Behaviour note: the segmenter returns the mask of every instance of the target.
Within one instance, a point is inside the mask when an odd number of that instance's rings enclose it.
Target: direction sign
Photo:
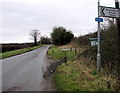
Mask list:
[[[103,18],[95,18],[95,21],[99,22],[103,22]]]
[[[116,18],[120,17],[120,9],[113,8],[111,7],[99,6],[99,17],[111,17]]]

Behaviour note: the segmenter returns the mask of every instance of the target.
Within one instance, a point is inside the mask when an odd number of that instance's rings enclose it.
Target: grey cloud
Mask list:
[[[97,0],[91,0],[87,1],[83,0],[3,0],[2,3],[2,26],[3,28],[1,33],[2,33],[4,37],[3,36],[2,42],[24,42],[30,41],[28,36],[30,31],[33,29],[38,29],[40,30],[42,35],[49,35],[51,32],[53,27],[56,26],[63,26],[67,28],[68,29],[72,30],[75,35],[78,36],[81,34],[85,34],[92,31],[92,28],[94,33],[94,28],[96,27],[96,23],[94,20],[94,19],[97,15]],[[11,37],[13,38],[11,39],[7,39]],[[18,38],[24,38],[23,40]],[[110,0],[105,0],[108,1]],[[17,39],[15,38],[18,37]]]

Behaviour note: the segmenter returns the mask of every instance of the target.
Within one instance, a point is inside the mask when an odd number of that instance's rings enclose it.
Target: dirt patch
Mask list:
[[[46,61],[50,63],[47,65],[45,70],[44,71],[43,77],[46,78],[47,78],[55,72],[58,66],[65,62],[65,58],[63,58],[60,60],[54,60],[50,57],[48,55],[48,61]]]

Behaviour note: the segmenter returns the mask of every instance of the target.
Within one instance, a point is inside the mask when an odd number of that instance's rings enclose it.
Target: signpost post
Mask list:
[[[98,21],[98,41],[97,54],[97,72],[99,72],[101,67],[101,61],[100,48],[100,21]],[[100,19],[99,16],[100,18],[99,13],[100,0],[98,0],[98,19]]]

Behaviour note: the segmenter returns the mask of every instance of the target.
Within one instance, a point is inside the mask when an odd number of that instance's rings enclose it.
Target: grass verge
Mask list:
[[[2,59],[6,58],[20,54],[34,50],[40,47],[44,46],[46,45],[38,45],[40,46],[31,47],[17,50],[10,51],[8,52],[0,53],[0,59]]]
[[[76,55],[78,54],[74,51],[76,50],[73,50],[69,51],[71,50],[66,51],[62,51],[62,48],[60,47],[55,46],[51,46],[49,50],[48,51],[48,55],[52,56],[54,58],[52,59],[59,60],[64,57],[66,56],[67,58],[67,60],[73,61],[75,56]]]
[[[98,73],[96,72],[96,68],[89,63],[91,63],[91,60],[83,57],[80,57],[79,60],[75,60],[75,55],[78,55],[73,51],[66,51],[65,53],[61,51],[61,48],[57,47],[53,46],[55,47],[53,47],[49,50],[48,54],[54,58],[55,59],[59,59],[66,55],[67,53],[68,61],[66,65],[65,63],[61,65],[57,68],[57,70],[54,75],[56,85],[57,85],[59,91],[112,91],[116,90],[114,89],[115,85],[115,80],[112,78],[107,76],[102,73]],[[86,64],[87,63],[88,63],[90,64]]]

